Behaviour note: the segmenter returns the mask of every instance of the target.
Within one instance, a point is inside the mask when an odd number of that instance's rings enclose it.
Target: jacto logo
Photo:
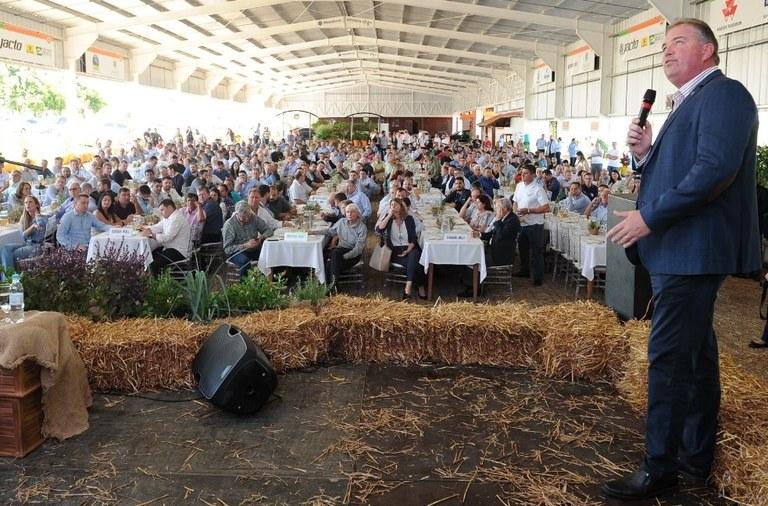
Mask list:
[[[20,41],[11,39],[0,38],[0,49],[8,49],[18,51],[22,51],[24,45]]]
[[[725,7],[721,11],[726,21],[731,21],[734,17],[738,8],[736,0],[725,0]]]

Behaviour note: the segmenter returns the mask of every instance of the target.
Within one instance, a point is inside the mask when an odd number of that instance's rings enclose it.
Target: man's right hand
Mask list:
[[[646,121],[644,128],[639,127],[639,118],[634,118],[629,126],[626,142],[635,158],[639,160],[646,156],[650,149],[652,141],[652,127],[650,122]]]

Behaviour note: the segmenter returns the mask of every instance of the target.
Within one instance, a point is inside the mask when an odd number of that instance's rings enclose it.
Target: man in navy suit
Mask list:
[[[708,24],[696,19],[680,19],[669,25],[662,48],[664,70],[668,80],[678,88],[671,113],[653,143],[651,125],[641,128],[636,120],[630,125],[627,140],[642,177],[636,211],[615,212],[624,219],[609,232],[609,238],[627,248],[637,244],[638,256],[650,274],[655,306],[648,346],[648,401],[644,460],[639,470],[623,478],[604,484],[604,494],[624,499],[649,498],[677,488],[679,478],[686,484],[699,485],[706,483],[713,462],[720,396],[717,343],[713,328],[713,313],[717,292],[726,275],[753,271],[761,268],[755,184],[756,141],[758,124],[755,102],[742,83],[726,78],[718,68],[718,43]]]

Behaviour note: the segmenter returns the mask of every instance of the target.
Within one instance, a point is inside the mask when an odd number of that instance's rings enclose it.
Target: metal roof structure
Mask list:
[[[69,40],[78,49],[99,40],[125,48],[135,68],[146,67],[159,56],[192,73],[196,68],[237,83],[252,85],[277,94],[286,95],[367,84],[450,96],[477,86],[478,82],[548,51],[562,51],[563,46],[578,40],[578,30],[601,31],[603,26],[625,19],[651,8],[646,0],[352,0],[348,1],[326,0],[298,1],[267,0],[0,0],[0,8],[63,28],[65,49]]]

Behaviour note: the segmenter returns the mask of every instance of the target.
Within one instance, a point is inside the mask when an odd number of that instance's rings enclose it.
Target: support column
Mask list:
[[[211,96],[212,92],[223,80],[223,76],[219,74],[214,74],[208,73],[205,79],[205,90],[207,96]]]
[[[543,49],[537,48],[536,53],[555,73],[555,96],[554,119],[559,119],[564,117],[564,88],[565,60],[563,56],[564,51],[559,46],[554,49]]]
[[[230,79],[228,85],[228,92],[229,100],[234,100],[236,96],[242,89],[246,85],[246,81],[242,80]]]
[[[581,24],[577,22],[577,33],[581,39],[583,39],[600,58],[600,99],[599,114],[603,116],[609,115],[611,111],[611,101],[613,85],[612,73],[614,61],[613,41],[610,37],[611,31],[610,25],[603,25],[602,31],[597,31],[590,28],[584,28]]]
[[[130,59],[130,66],[132,78],[132,81],[137,84],[139,83],[139,77],[151,64],[157,58],[157,53],[132,53]]]
[[[80,59],[85,51],[94,44],[99,36],[95,33],[87,33],[85,34],[69,36],[63,41],[64,57],[66,67],[74,72],[78,70],[77,63]]]
[[[197,67],[193,65],[175,65],[173,72],[173,79],[174,89],[177,91],[181,91],[183,85],[191,76],[195,71]]]
[[[682,0],[649,0],[649,3],[657,9],[664,17],[667,21],[671,22],[681,17],[691,17],[694,13],[695,4],[701,2],[690,2]]]

